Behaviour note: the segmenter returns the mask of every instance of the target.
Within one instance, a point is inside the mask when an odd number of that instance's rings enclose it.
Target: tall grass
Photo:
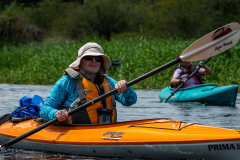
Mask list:
[[[1,61],[0,66],[0,83],[17,84],[54,84],[62,75],[64,71],[77,57],[77,52],[79,48],[87,42],[58,42],[51,40],[47,40],[42,43],[32,43],[25,45],[14,46],[14,45],[7,44],[2,48],[0,50],[0,57]],[[175,59],[177,55],[195,41],[195,39],[185,40],[177,38],[167,38],[163,39],[157,38],[145,38],[140,37],[136,38],[129,38],[122,40],[118,40],[114,39],[110,41],[106,41],[101,39],[97,39],[90,40],[100,44],[103,48],[106,54],[110,57],[111,61],[120,59],[122,63],[122,67],[118,68],[111,67],[107,73],[109,76],[117,80],[124,79],[128,81],[132,80],[150,71]],[[206,64],[212,69],[213,73],[205,78],[205,83],[216,83],[221,86],[224,85],[229,85],[232,81],[239,82],[240,78],[240,73],[239,56],[240,46],[238,43],[237,45],[223,53],[215,56]],[[160,89],[169,85],[173,74],[174,65],[165,70],[144,80],[133,86],[134,88],[143,89]],[[198,64],[198,62],[194,62],[193,63]]]

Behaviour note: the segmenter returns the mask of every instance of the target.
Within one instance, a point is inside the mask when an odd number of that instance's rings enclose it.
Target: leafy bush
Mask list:
[[[10,4],[12,5],[6,6],[5,10],[2,11],[0,15],[0,33],[1,45],[2,45],[7,42],[14,43],[14,44],[21,43],[27,43],[33,41],[42,41],[44,37],[44,35],[43,31],[34,25],[30,25],[26,23],[26,22],[22,17],[20,13],[21,13],[21,6],[19,6],[14,2]]]
[[[51,39],[48,39],[41,43],[30,43],[26,45],[12,46],[14,45],[5,45],[1,50],[0,59],[2,60],[0,64],[0,83],[19,84],[53,84],[62,76],[63,72],[72,62],[76,60],[78,49],[87,42],[85,41],[80,42],[76,41],[61,42],[63,41],[55,41]],[[108,71],[107,74],[117,80],[125,79],[125,80],[130,81],[167,63],[177,58],[177,55],[195,41],[194,39],[185,40],[180,38],[150,38],[136,37],[134,38],[128,38],[120,40],[114,39],[107,41],[103,39],[96,38],[91,40],[90,41],[99,43],[103,48],[105,53],[110,57],[111,61],[120,60],[122,63],[122,67],[118,68],[111,67]],[[212,74],[204,78],[204,83],[216,83],[220,86],[231,84],[231,81],[238,82],[240,81],[239,54],[240,45],[238,44],[232,48],[221,54],[214,56],[207,64],[212,70]],[[170,85],[170,81],[173,75],[174,65],[134,85],[133,88],[154,89],[160,89]],[[193,63],[198,64],[198,62],[194,62]]]

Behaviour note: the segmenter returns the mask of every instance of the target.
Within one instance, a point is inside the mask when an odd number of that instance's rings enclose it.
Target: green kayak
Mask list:
[[[237,97],[238,89],[238,85],[236,84],[225,86],[218,87],[217,84],[216,84],[208,83],[210,84],[205,84],[197,85],[192,87],[184,88],[179,89],[168,101],[169,102],[199,102],[203,103],[207,105],[220,105],[235,106],[235,102]],[[159,97],[161,101],[162,101],[168,98],[175,89],[170,87],[166,87],[159,93]]]

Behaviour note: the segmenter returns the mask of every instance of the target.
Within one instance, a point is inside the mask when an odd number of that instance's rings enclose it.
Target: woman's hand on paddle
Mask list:
[[[205,64],[204,61],[200,61],[202,62],[199,62],[199,66],[205,68]]]
[[[119,81],[115,84],[115,88],[118,92],[117,93],[118,95],[127,90],[128,89],[127,85],[127,81],[125,80],[121,80]]]
[[[64,109],[59,111],[55,114],[55,117],[59,120],[57,121],[62,122],[66,120],[67,118],[68,120],[69,115],[68,117],[68,112]]]
[[[180,83],[187,83],[188,81],[189,80],[185,77],[180,79]]]

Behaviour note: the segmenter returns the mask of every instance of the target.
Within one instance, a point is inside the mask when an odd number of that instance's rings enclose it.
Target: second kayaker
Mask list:
[[[203,76],[205,76],[211,74],[211,69],[202,61],[198,64],[201,65],[201,68],[188,80],[189,75],[194,71],[196,70],[196,66],[189,61],[183,61],[179,63],[179,67],[178,65],[174,70],[174,73],[172,78],[171,81],[171,86],[176,89],[181,82],[185,83],[183,86],[183,88],[189,87],[197,85],[202,84],[204,83],[202,77]]]

